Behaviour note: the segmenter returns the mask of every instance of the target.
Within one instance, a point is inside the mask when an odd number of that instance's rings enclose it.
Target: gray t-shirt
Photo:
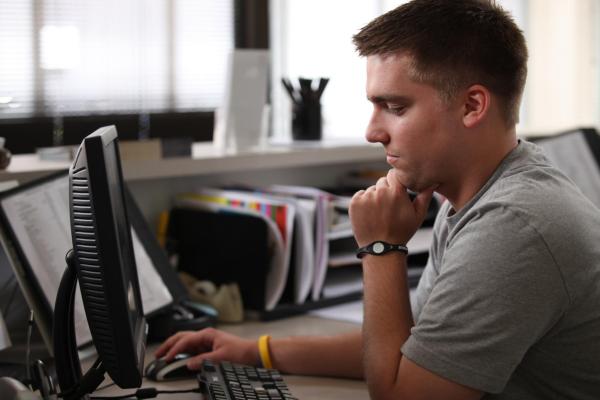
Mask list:
[[[567,177],[551,166],[537,146],[523,141],[507,156],[486,184],[468,204],[455,214],[448,202],[441,209],[434,227],[434,239],[428,264],[418,287],[413,310],[415,325],[402,349],[403,354],[418,365],[456,382],[487,392],[484,399],[600,399],[600,212]]]

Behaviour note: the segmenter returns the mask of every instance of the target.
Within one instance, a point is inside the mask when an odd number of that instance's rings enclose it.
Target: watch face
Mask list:
[[[384,250],[385,248],[382,242],[374,242],[372,246],[372,251],[377,254],[381,254]]]

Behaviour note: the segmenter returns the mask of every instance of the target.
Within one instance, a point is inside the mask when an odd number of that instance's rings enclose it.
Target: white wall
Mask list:
[[[526,100],[524,118],[521,125],[523,132],[540,133],[585,125],[599,125],[600,116],[599,87],[600,66],[598,60],[599,47],[597,30],[600,21],[598,10],[600,3],[596,0],[529,0],[528,40],[530,56]]]

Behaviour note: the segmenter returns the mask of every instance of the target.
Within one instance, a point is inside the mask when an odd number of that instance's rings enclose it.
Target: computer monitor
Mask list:
[[[13,335],[25,335],[27,317],[31,308],[35,311],[36,324],[48,349],[52,354],[51,328],[56,297],[61,278],[65,268],[65,255],[72,247],[69,211],[69,171],[62,171],[31,181],[0,194],[0,284],[11,278],[19,282],[7,287],[21,286],[15,295],[8,304],[7,293],[0,294],[0,302],[7,312],[6,316],[13,344],[21,345],[24,341]],[[153,320],[158,316],[170,312],[171,306],[187,299],[185,290],[171,266],[163,249],[159,247],[156,238],[131,192],[126,190],[126,202],[132,237],[144,312],[147,319]],[[80,294],[77,292],[74,311],[77,346],[85,353],[93,343]]]
[[[67,268],[62,278],[56,299],[54,325],[54,350],[57,374],[62,391],[70,398],[79,398],[94,391],[106,372],[118,386],[125,388],[140,387],[142,378],[146,331],[146,323],[143,311],[124,193],[116,129],[112,126],[99,129],[85,138],[80,146],[69,173],[70,220],[73,249],[67,256]],[[84,307],[94,344],[98,353],[98,360],[83,379],[77,354],[73,318],[74,295],[77,280],[80,286]]]

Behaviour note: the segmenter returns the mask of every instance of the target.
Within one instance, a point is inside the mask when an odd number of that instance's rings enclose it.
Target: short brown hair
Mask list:
[[[509,14],[491,0],[413,0],[376,18],[360,30],[352,39],[361,56],[380,55],[384,56],[404,51],[414,58],[413,79],[419,82],[430,84],[438,90],[444,99],[448,101],[456,95],[457,91],[473,84],[482,84],[502,100],[501,109],[506,122],[512,124],[518,122],[519,107],[527,72],[527,50],[523,34]]]

